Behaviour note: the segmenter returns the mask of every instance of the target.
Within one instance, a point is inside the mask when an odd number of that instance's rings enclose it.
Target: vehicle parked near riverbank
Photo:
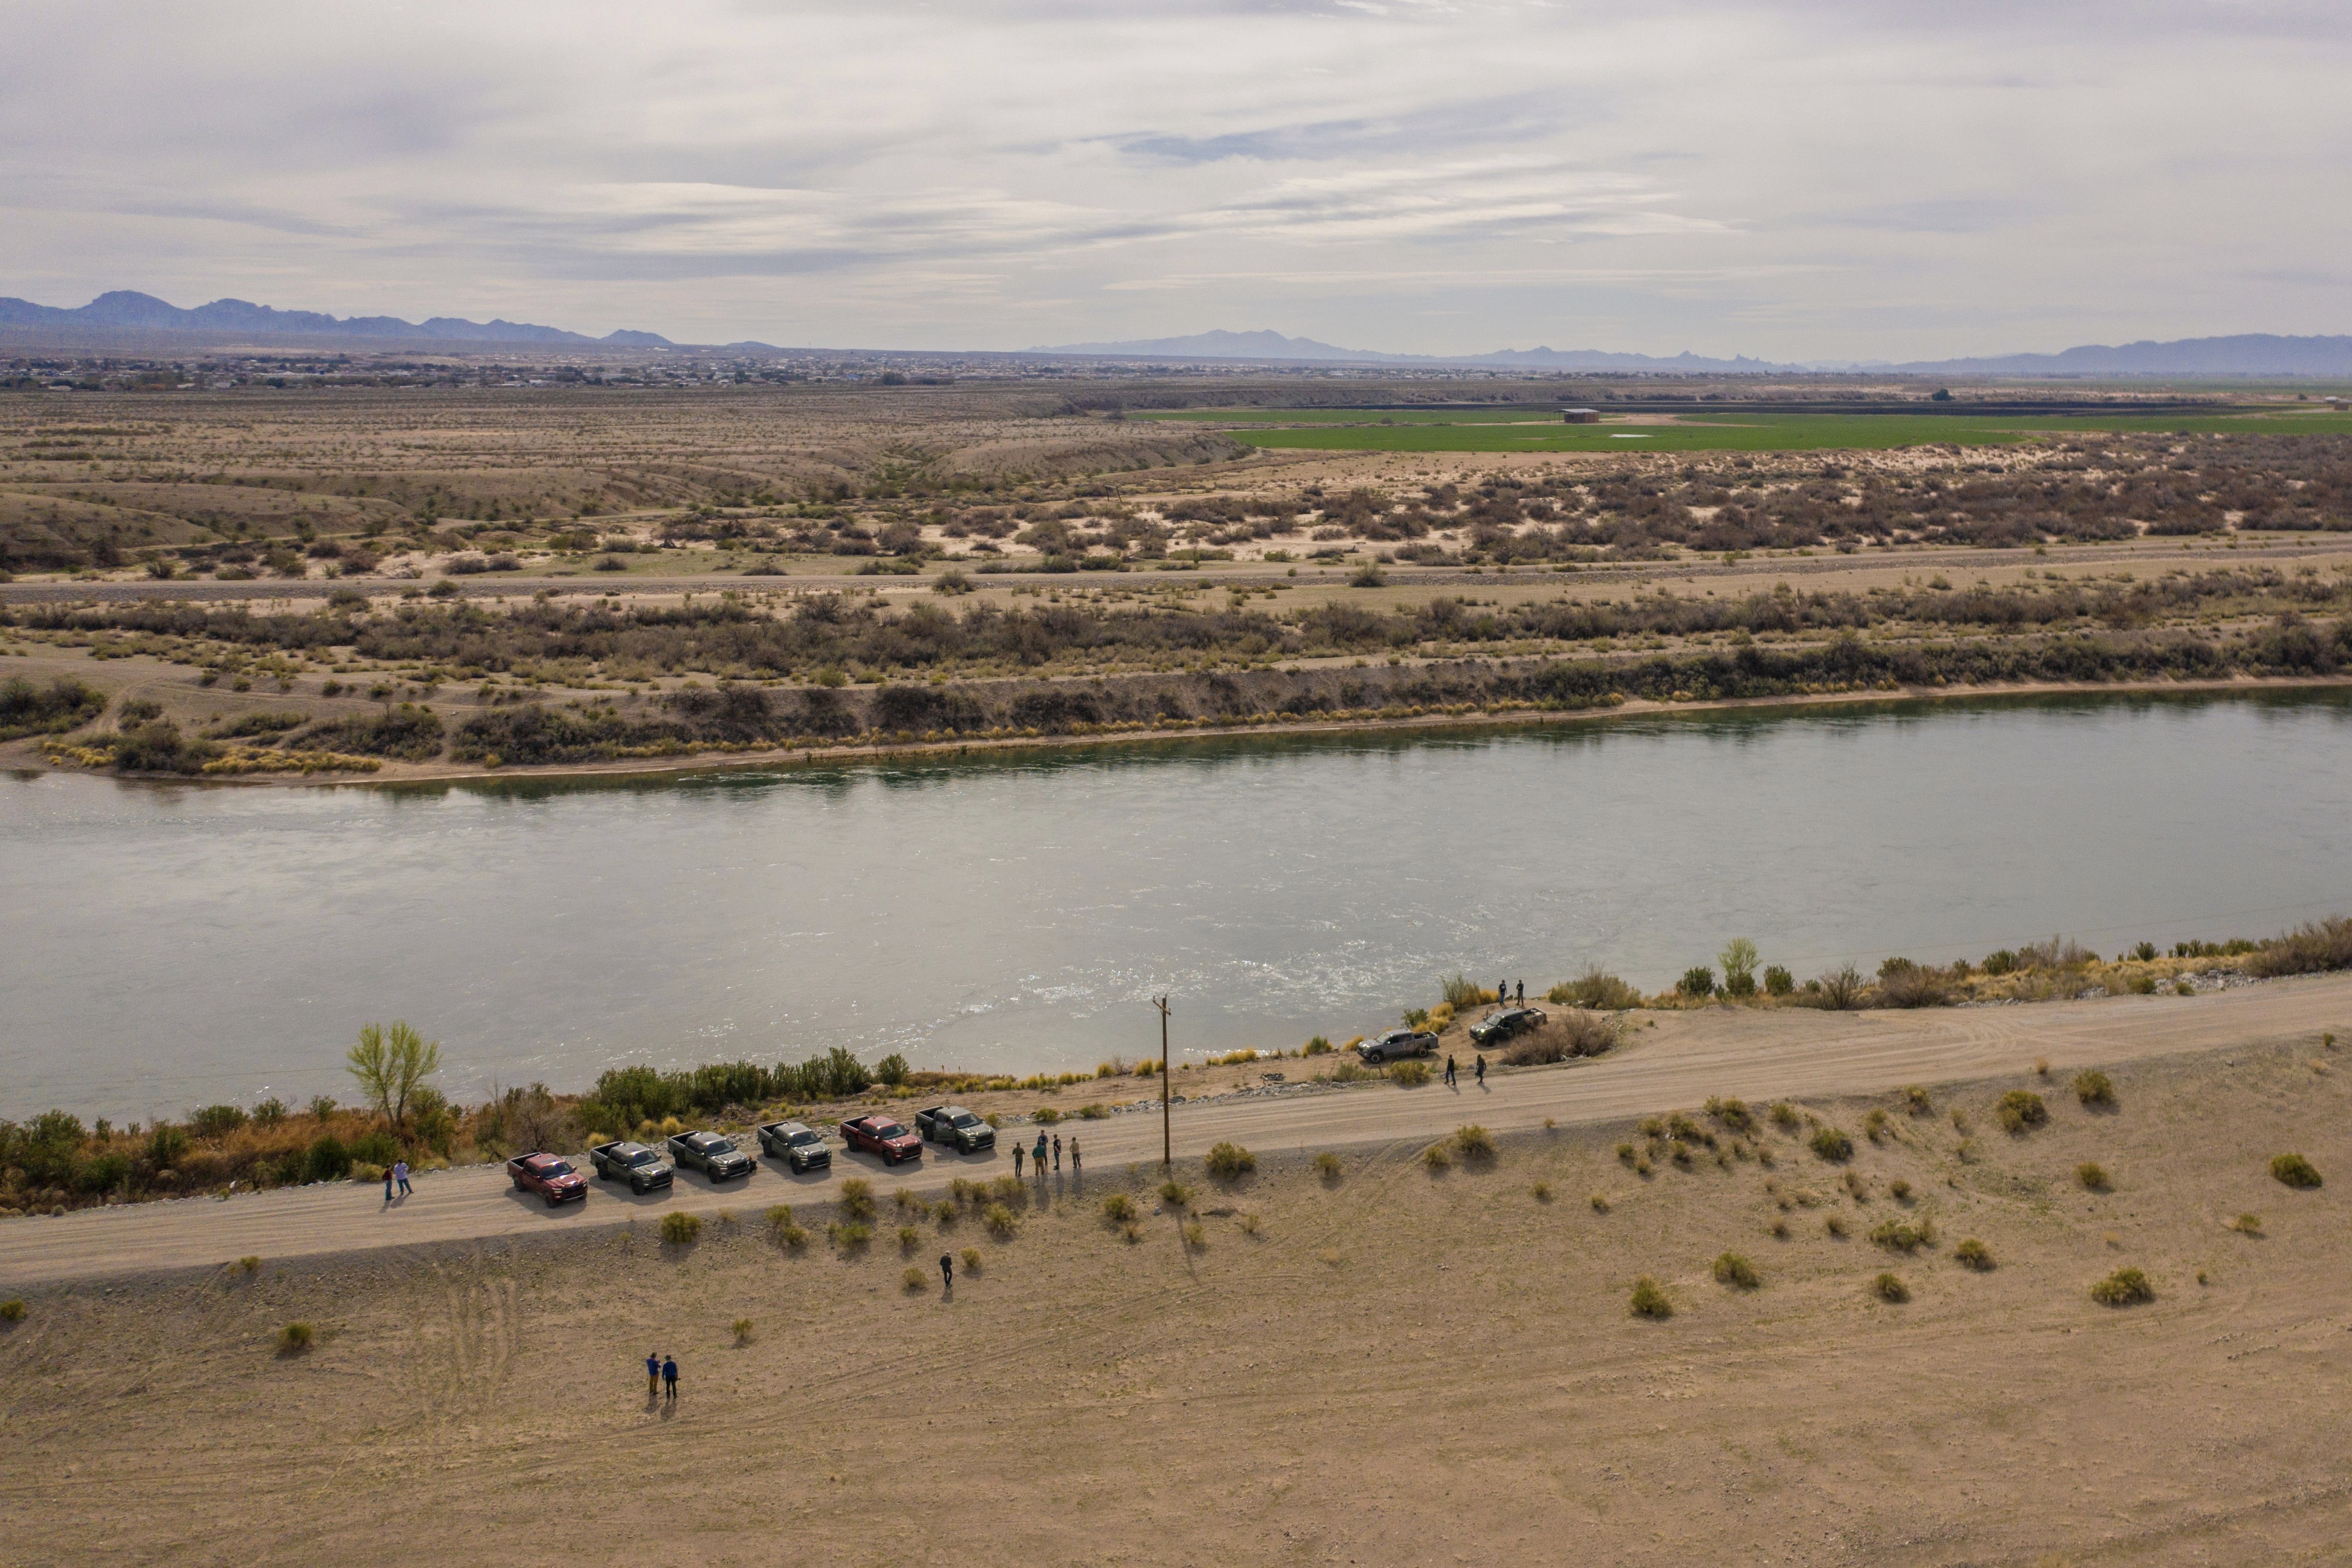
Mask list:
[[[891,1166],[908,1159],[920,1159],[923,1145],[916,1134],[890,1118],[870,1115],[842,1121],[839,1131],[852,1152],[862,1150],[880,1156]]]
[[[1359,1055],[1366,1063],[1373,1065],[1407,1057],[1424,1055],[1437,1049],[1438,1037],[1433,1033],[1410,1029],[1398,1029],[1361,1042],[1356,1047]]]
[[[1537,1027],[1548,1022],[1548,1015],[1539,1009],[1529,1007],[1514,1007],[1492,1013],[1471,1026],[1468,1032],[1473,1041],[1482,1047],[1498,1044],[1524,1031]]]
[[[570,1200],[585,1200],[588,1181],[560,1155],[536,1152],[517,1155],[507,1162],[507,1170],[516,1189],[539,1194],[551,1208]]]
[[[597,1176],[606,1180],[627,1180],[633,1192],[643,1196],[656,1187],[674,1184],[675,1168],[654,1149],[634,1142],[617,1141],[593,1147],[590,1152],[591,1165]]]
[[[917,1111],[915,1121],[918,1132],[924,1141],[950,1144],[960,1152],[968,1154],[996,1146],[995,1130],[972,1112],[960,1106],[943,1105]]]
[[[714,1132],[688,1131],[671,1136],[667,1142],[669,1154],[677,1164],[698,1169],[715,1182],[750,1176],[756,1166],[751,1157],[741,1152],[729,1138]]]
[[[788,1121],[763,1124],[756,1130],[761,1150],[772,1157],[784,1160],[794,1173],[831,1166],[831,1151],[821,1133],[801,1122]]]

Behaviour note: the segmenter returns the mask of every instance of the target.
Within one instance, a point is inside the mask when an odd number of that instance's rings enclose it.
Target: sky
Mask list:
[[[663,0],[320,5],[0,2],[0,293],[65,306],[123,287],[189,306],[223,296],[340,314],[503,316],[598,333],[624,326],[688,341],[901,349],[996,349],[1265,327],[1354,348],[1446,354],[1537,346],[1806,360],[1938,357],[2247,331],[2352,332],[2352,10],[2327,4],[1845,0],[1583,4],[1577,0]]]

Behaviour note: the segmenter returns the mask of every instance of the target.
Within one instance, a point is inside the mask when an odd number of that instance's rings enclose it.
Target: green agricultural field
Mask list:
[[[2095,431],[2181,434],[2352,434],[2352,413],[2281,409],[2187,415],[2021,416],[1739,414],[1726,412],[1675,416],[1672,424],[1568,426],[1534,409],[1427,411],[1292,410],[1192,411],[1136,416],[1222,425],[1242,442],[1265,448],[1348,451],[1444,452],[1758,451],[1895,447],[1926,445],[1989,446]],[[1307,427],[1251,428],[1276,423]]]

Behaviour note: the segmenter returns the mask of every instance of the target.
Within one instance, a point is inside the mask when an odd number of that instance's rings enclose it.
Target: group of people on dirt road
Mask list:
[[[1026,1152],[1026,1156],[1033,1164],[1036,1176],[1041,1179],[1046,1174],[1049,1152],[1053,1170],[1057,1173],[1062,1169],[1063,1140],[1059,1134],[1053,1135],[1049,1145],[1047,1133],[1041,1130],[1035,1139],[1034,1149]],[[1024,1148],[1017,1140],[1012,1147],[1016,1179],[1024,1174]],[[1069,1140],[1069,1160],[1074,1172],[1082,1164],[1078,1139],[1074,1134]]]
[[[1446,1058],[1444,1078],[1444,1085],[1449,1088],[1457,1088],[1457,1070],[1455,1058],[1450,1055]],[[1483,1088],[1487,1068],[1483,1053],[1475,1055],[1474,1070],[1476,1083]]]

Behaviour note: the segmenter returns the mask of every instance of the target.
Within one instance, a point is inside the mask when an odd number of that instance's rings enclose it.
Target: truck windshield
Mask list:
[[[640,1149],[627,1156],[627,1163],[633,1166],[640,1166],[656,1163],[658,1158],[651,1150]]]
[[[874,1130],[876,1136],[885,1139],[898,1138],[906,1136],[904,1129],[896,1123],[884,1123]]]
[[[710,1142],[705,1145],[705,1152],[709,1154],[719,1155],[735,1152],[734,1145],[729,1140],[718,1139]]]
[[[558,1177],[572,1173],[572,1168],[565,1162],[559,1160],[540,1166],[540,1174],[548,1177]]]
[[[959,1115],[953,1119],[953,1125],[960,1129],[980,1125],[980,1118],[969,1112]]]
[[[812,1131],[805,1131],[791,1135],[789,1142],[795,1146],[802,1146],[823,1142],[821,1136]]]

